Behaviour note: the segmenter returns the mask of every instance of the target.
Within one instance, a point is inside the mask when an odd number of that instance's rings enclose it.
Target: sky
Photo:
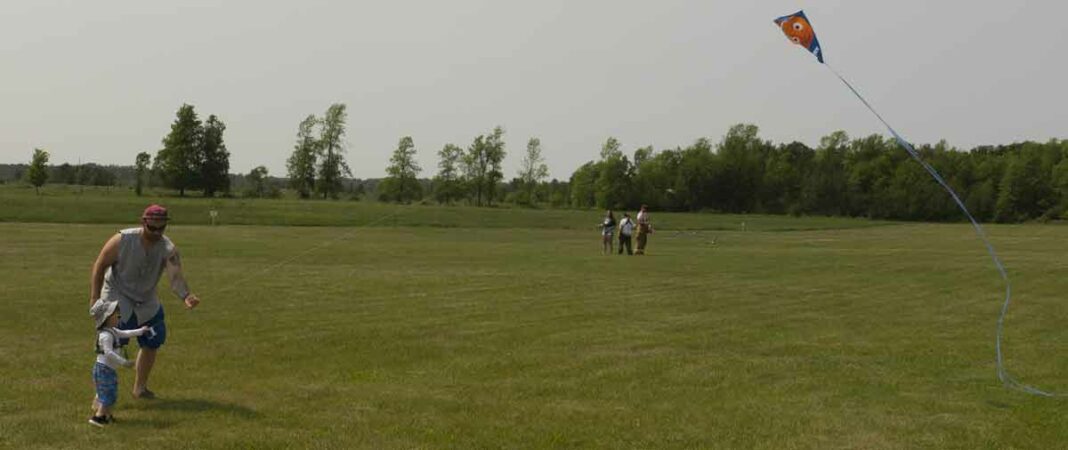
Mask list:
[[[53,164],[85,162],[132,165],[136,154],[145,150],[154,156],[183,102],[194,105],[202,120],[215,113],[225,124],[232,173],[244,173],[261,164],[274,176],[282,176],[301,120],[338,102],[348,105],[347,160],[356,178],[381,177],[401,136],[413,137],[425,178],[437,173],[437,152],[448,142],[464,147],[499,124],[506,130],[505,176],[514,177],[530,137],[539,137],[552,178],[567,179],[580,164],[598,157],[600,147],[610,135],[621,141],[625,153],[650,144],[657,150],[686,146],[705,136],[717,143],[733,123],[756,123],[761,137],[777,143],[799,141],[815,147],[821,137],[839,129],[857,137],[886,132],[830,71],[801,48],[790,44],[771,20],[804,9],[817,31],[827,62],[853,83],[898,131],[915,143],[934,143],[942,139],[962,150],[979,145],[1068,138],[1068,25],[1068,2],[1007,0],[789,1],[452,0],[330,1],[91,1],[5,0],[0,12],[0,163],[28,163],[35,147],[48,150]]]

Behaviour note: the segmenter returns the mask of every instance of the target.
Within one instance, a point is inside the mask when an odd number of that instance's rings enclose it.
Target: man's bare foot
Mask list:
[[[138,399],[155,399],[156,395],[151,391],[146,388],[140,392],[134,391],[132,394],[133,398]]]

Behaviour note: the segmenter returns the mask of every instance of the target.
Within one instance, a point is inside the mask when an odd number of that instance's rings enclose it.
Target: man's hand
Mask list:
[[[189,294],[185,299],[184,302],[187,309],[192,309],[199,305],[200,301],[197,296],[193,294]]]

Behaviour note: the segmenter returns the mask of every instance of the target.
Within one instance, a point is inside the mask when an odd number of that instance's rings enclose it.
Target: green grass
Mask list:
[[[160,203],[168,206],[176,224],[211,224],[210,210],[218,211],[217,223],[229,225],[319,226],[365,226],[369,224],[381,226],[503,228],[592,229],[599,225],[603,211],[555,209],[532,209],[503,207],[481,208],[462,206],[399,205],[367,201],[335,201],[283,199],[205,198],[150,195],[138,198],[128,189],[85,188],[84,194],[79,187],[47,185],[39,196],[28,186],[0,186],[0,222],[83,223],[125,223],[136,219],[148,203]],[[810,217],[803,220],[785,216],[666,213],[657,212],[656,225],[663,230],[725,230],[780,231],[810,229],[864,228],[884,225],[888,223],[860,219],[829,217]]]
[[[205,304],[194,312],[183,311],[163,286],[170,335],[151,380],[159,401],[130,399],[131,370],[120,370],[119,424],[104,431],[86,425],[91,397],[92,329],[86,311],[89,264],[117,224],[0,223],[0,374],[0,445],[15,448],[151,445],[166,448],[940,448],[1058,448],[1068,441],[1064,400],[1040,398],[1005,389],[997,382],[994,366],[994,327],[1002,298],[997,274],[968,226],[911,224],[859,228],[848,221],[838,228],[823,219],[749,218],[754,223],[778,221],[759,232],[715,229],[738,217],[656,214],[698,231],[656,233],[646,257],[600,256],[596,232],[569,225],[580,221],[566,214],[561,226],[508,227],[505,219],[488,219],[509,210],[464,210],[450,226],[344,227],[206,226],[177,223],[168,232],[183,251],[188,279]],[[1016,301],[1007,322],[1008,367],[1024,381],[1055,390],[1068,390],[1068,306],[1064,301],[1068,228],[1025,224],[987,228],[1013,277]],[[393,208],[377,204],[310,202],[307,215],[325,218],[331,209]],[[566,213],[596,223],[596,212],[510,210],[531,218]],[[196,211],[210,200],[172,201],[176,210]],[[136,208],[145,201],[118,198],[114,208]],[[411,207],[406,217],[428,217],[428,207]],[[83,218],[105,201],[72,213]]]

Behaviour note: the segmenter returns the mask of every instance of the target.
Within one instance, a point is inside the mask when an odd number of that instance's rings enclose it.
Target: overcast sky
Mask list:
[[[790,1],[470,0],[313,1],[80,1],[4,0],[0,16],[0,163],[28,163],[34,146],[49,150],[54,164],[84,162],[130,165],[139,151],[157,152],[181,103],[193,104],[202,119],[216,113],[225,123],[232,172],[246,173],[258,164],[283,177],[299,122],[309,114],[321,115],[334,101],[348,104],[348,160],[356,178],[380,177],[400,137],[413,136],[425,177],[436,173],[437,151],[447,142],[465,147],[498,124],[506,129],[506,178],[514,176],[529,137],[540,137],[552,177],[566,179],[581,163],[595,158],[607,136],[619,138],[627,155],[637,147],[676,148],[703,136],[718,141],[732,123],[758,124],[762,137],[778,142],[799,140],[815,147],[822,136],[840,128],[855,137],[885,131],[837,79],[802,48],[790,45],[771,20],[803,8],[814,24],[828,62],[849,79],[903,136],[921,144],[945,139],[957,147],[1068,137],[1068,2],[1007,0]]]

